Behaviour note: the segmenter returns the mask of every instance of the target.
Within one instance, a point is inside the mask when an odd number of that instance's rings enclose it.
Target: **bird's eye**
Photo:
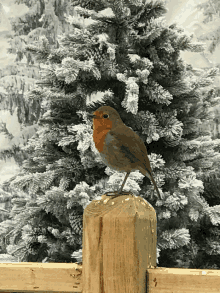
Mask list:
[[[103,117],[104,118],[108,118],[110,116],[108,114],[104,114]]]

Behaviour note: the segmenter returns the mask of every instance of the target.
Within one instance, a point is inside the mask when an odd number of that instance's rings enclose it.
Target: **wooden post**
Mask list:
[[[143,198],[130,195],[124,195],[114,198],[110,196],[103,195],[101,200],[95,200],[87,206],[84,212],[83,221],[83,293],[146,293],[146,269],[156,267],[156,213],[152,206]]]

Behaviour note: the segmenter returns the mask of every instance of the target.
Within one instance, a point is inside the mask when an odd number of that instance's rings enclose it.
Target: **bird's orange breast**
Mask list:
[[[93,138],[95,145],[99,152],[102,152],[105,143],[105,139],[107,134],[111,129],[112,125],[112,122],[109,120],[98,119],[94,119],[93,124]]]
[[[105,140],[106,136],[109,131],[109,129],[105,130],[104,130],[100,132],[96,131],[93,131],[93,139],[96,147],[99,152],[102,152],[103,151],[104,143],[105,145]]]

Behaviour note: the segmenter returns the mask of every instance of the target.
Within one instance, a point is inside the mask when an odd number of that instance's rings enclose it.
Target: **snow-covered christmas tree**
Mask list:
[[[14,201],[10,221],[4,222],[0,225],[0,234],[11,244],[7,246],[8,253],[19,256],[22,261],[56,261],[69,262],[79,258],[81,245],[82,221],[83,210],[90,201],[110,190],[117,190],[125,174],[117,173],[105,167],[95,149],[92,139],[92,124],[87,114],[102,105],[109,105],[117,110],[125,123],[140,135],[146,144],[155,179],[164,199],[158,201],[151,182],[137,171],[131,174],[126,183],[125,190],[141,195],[156,207],[158,219],[158,260],[160,266],[172,266],[201,267],[201,254],[206,267],[216,265],[216,261],[209,256],[219,254],[217,244],[219,233],[217,227],[220,222],[219,205],[210,206],[203,196],[204,188],[203,181],[204,177],[211,177],[219,167],[220,161],[219,148],[220,140],[211,140],[210,133],[198,132],[198,126],[202,121],[212,119],[212,114],[208,109],[219,102],[212,87],[212,83],[217,70],[213,69],[196,75],[191,67],[180,58],[180,50],[199,52],[203,50],[201,43],[192,43],[191,38],[175,25],[168,26],[163,17],[166,12],[164,1],[110,0],[82,1],[72,1],[77,16],[67,16],[72,28],[69,33],[60,35],[58,48],[51,47],[46,35],[40,44],[28,46],[27,50],[32,52],[44,65],[39,86],[32,91],[31,98],[41,100],[44,114],[40,121],[40,127],[35,137],[31,138],[25,149],[29,158],[24,162],[22,172],[10,184],[10,188],[18,188],[25,193]],[[201,231],[206,223],[215,232],[201,242]],[[103,100],[87,104],[87,98],[94,94],[101,95]]]

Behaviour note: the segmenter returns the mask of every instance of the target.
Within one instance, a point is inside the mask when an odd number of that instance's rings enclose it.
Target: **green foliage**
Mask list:
[[[133,172],[126,182],[125,190],[141,195],[155,206],[158,218],[158,260],[160,266],[174,266],[201,267],[205,264],[209,267],[218,265],[213,256],[218,255],[218,251],[219,200],[216,192],[214,205],[206,195],[209,189],[208,180],[214,180],[213,175],[219,167],[219,140],[212,140],[210,133],[199,131],[198,127],[202,121],[213,119],[210,107],[220,102],[212,88],[213,77],[218,73],[215,69],[196,75],[191,66],[184,63],[180,56],[181,49],[199,52],[203,49],[201,44],[196,44],[175,25],[167,26],[162,17],[166,10],[163,1],[74,1],[72,4],[79,16],[67,17],[72,29],[60,37],[56,48],[44,37],[38,43],[27,46],[27,51],[45,62],[38,85],[30,94],[31,99],[40,99],[43,112],[36,135],[30,139],[24,150],[28,156],[19,175],[8,183],[10,187],[22,190],[24,194],[14,201],[10,220],[0,223],[1,234],[9,240],[7,251],[25,261],[70,261],[80,257],[83,210],[91,200],[96,199],[106,191],[117,190],[124,176],[104,166],[94,146],[92,135],[92,124],[88,117],[88,112],[95,110],[101,105],[109,105],[117,109],[124,122],[141,136],[147,146],[154,177],[161,192],[164,196],[164,200],[157,200],[153,186],[138,172]],[[90,104],[86,103],[87,97],[101,92],[103,99]],[[200,230],[205,234],[209,232],[208,237],[202,237]],[[199,261],[202,254],[203,262]]]

